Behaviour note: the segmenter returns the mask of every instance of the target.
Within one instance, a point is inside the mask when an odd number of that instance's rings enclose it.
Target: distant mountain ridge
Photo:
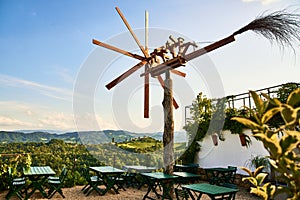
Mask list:
[[[47,130],[35,131],[25,130],[23,131],[0,131],[0,143],[6,143],[29,142],[48,142],[53,139],[63,140],[66,142],[89,144],[98,144],[111,142],[113,140],[116,142],[121,142],[135,138],[147,136],[147,137],[151,137],[157,140],[162,140],[163,132],[151,133],[136,133],[127,131],[119,130],[113,130],[93,131],[71,132],[62,133],[60,130],[56,132],[52,130],[48,132]],[[185,132],[175,132],[174,137],[175,142],[186,142],[186,136]]]

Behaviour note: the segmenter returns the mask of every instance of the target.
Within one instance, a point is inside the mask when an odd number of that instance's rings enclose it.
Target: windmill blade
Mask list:
[[[235,41],[234,35],[230,35],[232,36],[227,37],[216,42],[205,47],[195,51],[183,57],[188,61],[189,61],[193,59],[203,55],[212,51],[218,48],[228,44],[234,41]]]
[[[136,42],[146,58],[150,57],[149,56],[149,55],[142,45],[137,37],[130,26],[126,19],[119,8],[117,6],[116,9],[118,13],[123,21],[127,28],[130,32]]]
[[[145,60],[146,58],[136,54],[133,54],[129,52],[113,46],[99,41],[95,39],[93,39],[92,42],[93,44],[109,49],[122,54],[127,56],[141,60]]]
[[[128,70],[124,73],[112,81],[108,84],[106,86],[107,89],[109,90],[120,82],[122,81],[133,73],[139,69],[148,62],[145,60],[144,60],[142,61]]]
[[[186,73],[173,69],[172,68],[171,72],[177,75],[184,77],[186,76]]]
[[[161,75],[157,76],[157,78],[161,86],[164,88],[165,86],[164,82],[161,76],[159,76]],[[172,102],[173,100],[173,105],[176,110],[177,108],[178,110],[179,106],[175,99],[174,100],[174,96],[173,98]]]
[[[149,85],[149,74],[147,74],[146,76],[145,74],[144,81],[145,81],[144,84],[144,118],[149,118],[149,88],[150,90]],[[145,66],[145,71],[147,71],[149,67],[147,63]]]

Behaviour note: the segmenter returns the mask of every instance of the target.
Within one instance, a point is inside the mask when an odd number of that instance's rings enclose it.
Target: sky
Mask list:
[[[134,65],[139,61],[94,45],[91,39],[96,39],[134,53],[143,55],[114,8],[118,6],[140,40],[144,45],[144,22],[145,10],[149,11],[149,50],[164,45],[170,35],[183,37],[186,41],[195,41],[201,47],[228,36],[260,15],[283,9],[299,13],[300,0],[205,0],[199,1],[193,0],[179,1],[181,0],[150,1],[130,0],[126,1],[116,0],[107,1],[91,0],[87,1],[79,0],[26,0],[0,0],[0,130],[51,130],[62,131],[120,129],[137,132],[156,132],[163,131],[163,112],[162,108],[163,92],[155,78],[150,79],[150,119],[143,119],[143,80],[140,76],[144,69],[139,70],[110,90],[105,89],[105,85]],[[174,96],[180,107],[174,111],[175,130],[180,131],[184,125],[185,106],[190,105],[200,91],[209,98],[232,95],[290,82],[299,82],[300,64],[299,44],[294,44],[295,51],[288,48],[282,49],[261,36],[251,32],[246,32],[235,37],[235,41],[204,56],[195,59],[179,69],[187,74],[185,78],[172,75]]]

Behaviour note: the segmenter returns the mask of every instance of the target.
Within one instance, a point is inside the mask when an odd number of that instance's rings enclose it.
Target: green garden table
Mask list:
[[[182,188],[188,191],[192,199],[195,200],[195,198],[193,194],[192,195],[192,191],[197,194],[198,192],[197,199],[197,200],[201,200],[200,199],[203,194],[209,195],[208,196],[213,200],[221,198],[225,198],[234,200],[235,199],[235,195],[238,191],[238,189],[229,188],[215,185],[204,183],[198,183],[200,184],[183,185]]]
[[[186,184],[191,182],[194,183],[201,178],[201,175],[191,173],[187,172],[175,172],[172,174],[180,177],[182,177],[178,179],[177,182],[179,185],[177,186],[180,186],[182,184]]]
[[[23,172],[24,176],[29,178],[31,182],[31,183],[28,188],[32,188],[31,192],[26,195],[25,199],[27,199],[37,190],[39,190],[43,196],[43,197],[47,198],[47,195],[44,189],[43,190],[43,185],[44,185],[46,181],[48,176],[55,175],[56,173],[48,166],[33,166],[28,169],[24,168],[23,167]]]
[[[197,170],[199,166],[200,165],[191,163],[189,164],[175,164],[174,167],[174,171],[188,172],[192,173],[196,173],[196,169]]]
[[[127,182],[128,186],[137,186],[138,189],[141,189],[143,182],[140,176],[140,173],[146,173],[155,171],[158,168],[154,167],[150,167],[141,165],[125,165],[124,167],[123,165],[123,170],[127,171],[126,172],[126,174]]]
[[[147,193],[144,195],[143,200],[148,198],[151,199],[155,199],[151,197],[150,198],[149,194],[151,191],[152,190],[158,198],[162,197],[162,199],[172,199],[172,197],[170,195],[170,189],[172,189],[168,186],[175,184],[174,183],[179,177],[180,176],[166,174],[161,172],[153,172],[151,173],[141,173],[141,174],[145,180],[146,184],[147,182],[148,188]],[[163,190],[162,194],[158,194],[156,190],[158,186],[162,186]]]
[[[99,167],[90,167],[90,170],[96,172],[99,178],[100,177],[103,181],[103,185],[104,183],[105,189],[103,190],[99,190],[101,191],[101,195],[105,195],[108,191],[112,189],[114,190],[116,194],[119,194],[118,188],[118,184],[117,182],[119,178],[120,180],[121,175],[126,171],[109,166],[101,166]]]
[[[156,167],[151,167],[139,165],[126,165],[122,167],[124,168],[123,169],[128,172],[133,173],[145,173],[152,172],[156,170]]]
[[[205,168],[206,175],[210,184],[216,184],[218,185],[223,183],[226,182],[226,178],[228,175],[236,172],[236,169],[232,168],[229,168],[218,167],[214,168]]]

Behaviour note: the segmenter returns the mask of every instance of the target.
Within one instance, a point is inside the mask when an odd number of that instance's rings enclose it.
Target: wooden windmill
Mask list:
[[[139,69],[144,66],[146,71],[140,76],[144,76],[144,117],[149,119],[149,75],[151,74],[151,76],[157,78],[161,86],[164,88],[164,82],[161,76],[162,72],[160,73],[156,72],[155,74],[150,71],[161,62],[165,62],[170,60],[168,56],[166,55],[167,51],[166,47],[161,47],[154,50],[153,52],[149,53],[148,44],[148,13],[146,10],[145,17],[145,47],[142,45],[129,24],[119,8],[115,7],[118,13],[139,47],[143,54],[143,56],[137,55],[110,45],[104,43],[97,40],[93,39],[93,44],[95,44],[117,52],[136,59],[140,60],[140,62],[122,74],[106,85],[106,88],[110,90],[112,88]],[[180,48],[176,43],[176,42],[171,36],[171,40],[175,44],[168,43],[168,48],[171,49],[176,50],[176,47]],[[180,76],[185,77],[186,74],[174,69],[170,69],[171,72],[175,74]],[[175,62],[180,61],[183,65],[185,63],[184,59],[180,56],[176,56]],[[179,107],[175,99],[172,99],[173,106],[177,109]],[[173,51],[172,55],[175,58],[176,53]],[[190,45],[190,43],[187,44],[184,45],[186,46]],[[182,44],[177,43],[181,46]]]
[[[142,45],[118,7],[115,8],[142,52],[143,56],[129,52],[93,39],[93,44],[118,52],[141,61],[106,85],[107,89],[110,89],[144,66],[145,70],[141,75],[144,79],[144,117],[149,118],[149,80],[150,76],[158,79],[158,80],[164,89],[164,98],[163,103],[165,116],[164,117],[165,122],[164,129],[163,141],[165,149],[164,152],[164,162],[166,166],[165,170],[168,174],[173,172],[173,167],[172,163],[174,159],[173,144],[174,127],[172,106],[178,109],[178,104],[174,99],[172,93],[172,81],[170,77],[170,72],[184,77],[185,73],[178,71],[177,68],[184,65],[189,61],[223,46],[235,41],[235,36],[249,30],[255,31],[270,40],[275,40],[283,47],[287,45],[292,47],[292,40],[296,39],[298,41],[300,40],[299,31],[300,27],[298,14],[290,14],[283,11],[275,12],[268,15],[259,17],[244,27],[235,32],[231,35],[207,46],[187,54],[189,46],[197,47],[194,43],[190,42],[185,43],[183,38],[174,39],[171,35],[168,42],[165,45],[155,49],[150,54],[148,47],[148,14],[146,11],[145,47]],[[162,74],[166,74],[165,81],[163,81]]]

